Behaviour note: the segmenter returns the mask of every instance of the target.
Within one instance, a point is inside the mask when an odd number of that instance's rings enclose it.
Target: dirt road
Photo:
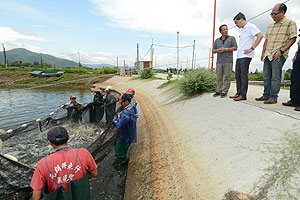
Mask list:
[[[128,170],[128,175],[126,185],[125,199],[188,199],[199,199],[200,195],[208,197],[212,195],[210,181],[203,180],[198,172],[202,168],[196,167],[191,157],[185,155],[188,151],[185,152],[180,144],[181,133],[172,120],[162,107],[163,103],[162,99],[157,99],[158,92],[152,92],[165,81],[156,81],[151,83],[152,87],[148,87],[149,81],[131,81],[127,78],[121,77],[115,77],[99,85],[104,86],[110,85],[116,90],[125,92],[130,86],[136,90],[136,98],[138,102],[139,117],[138,122],[138,142],[131,147],[130,164]],[[205,184],[205,188],[200,186]]]

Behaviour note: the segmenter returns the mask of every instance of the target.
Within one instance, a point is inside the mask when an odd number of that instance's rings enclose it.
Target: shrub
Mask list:
[[[167,80],[171,80],[173,78],[173,74],[172,73],[168,73],[167,78]]]
[[[143,70],[142,70],[140,75],[141,79],[147,79],[152,78],[154,73],[153,73],[152,69],[148,68],[147,68]]]
[[[216,80],[216,76],[214,75],[212,76],[210,72],[203,69],[199,69],[201,70],[189,71],[183,75],[185,76],[180,80],[179,84],[179,88],[181,92],[185,95],[191,95],[200,94],[208,92],[214,92],[216,89],[216,84],[217,86]]]
[[[256,74],[248,74],[248,80],[251,81],[263,81],[263,74],[262,73],[258,73]]]

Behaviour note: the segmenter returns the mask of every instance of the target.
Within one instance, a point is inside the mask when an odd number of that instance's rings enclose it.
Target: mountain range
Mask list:
[[[32,52],[24,48],[15,48],[17,49],[13,49],[6,51],[6,58],[9,63],[12,63],[17,61],[21,61],[24,63],[32,63],[36,62],[40,63],[42,58],[43,63],[47,63],[52,65],[54,67],[78,67],[78,63],[67,59],[58,58],[54,56],[47,54]],[[110,67],[114,67],[113,65],[107,64],[86,64],[82,63],[82,65],[87,67],[94,68]],[[4,55],[3,51],[0,51],[0,63],[4,65]]]

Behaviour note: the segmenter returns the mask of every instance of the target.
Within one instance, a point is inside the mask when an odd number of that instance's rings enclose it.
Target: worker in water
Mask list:
[[[50,129],[47,136],[48,141],[53,149],[50,154],[39,161],[34,172],[30,185],[33,190],[32,200],[39,200],[43,197],[48,200],[67,199],[74,199],[87,200],[91,199],[90,194],[89,178],[96,177],[98,174],[97,166],[91,154],[85,149],[73,149],[67,145],[70,137],[66,129],[60,126],[57,126]]]
[[[72,95],[70,98],[71,102],[70,101],[69,105],[65,104],[60,107],[65,108],[66,106],[67,112],[67,116],[73,118],[71,119],[75,122],[79,122],[77,121],[81,120],[81,106],[76,100],[76,96]]]
[[[96,93],[95,94],[93,98],[93,104],[92,102],[93,108],[93,116],[95,123],[99,123],[102,119],[104,114],[104,109],[103,105],[104,103],[103,96],[100,91],[100,88],[98,87],[94,87],[96,88],[91,88],[92,91]]]
[[[134,107],[135,106],[137,105],[137,102],[134,96],[135,94],[135,90],[131,88],[129,88],[126,93],[128,93],[130,95],[131,99],[131,103]]]
[[[128,163],[127,153],[128,149],[130,146],[130,144],[136,142],[137,140],[136,124],[138,116],[138,112],[136,106],[131,105],[131,98],[129,94],[125,92],[122,96],[121,101],[122,107],[124,108],[121,113],[119,118],[115,121],[114,122],[118,129],[123,129],[120,137],[116,143],[115,146],[115,155],[117,159],[117,163],[121,165],[127,165]]]
[[[106,94],[104,107],[105,107],[106,122],[107,124],[113,121],[114,116],[116,112],[116,103],[117,101],[112,91],[113,90],[111,86],[107,86],[105,90]]]

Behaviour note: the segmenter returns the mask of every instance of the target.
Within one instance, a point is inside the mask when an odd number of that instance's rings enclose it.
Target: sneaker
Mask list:
[[[217,93],[213,94],[213,97],[216,97],[222,94],[219,92],[215,92]]]
[[[276,104],[277,102],[277,100],[269,99],[265,101],[264,100],[264,104]]]
[[[226,97],[228,95],[225,93],[221,93],[220,96],[222,98]]]
[[[255,98],[256,101],[265,101],[269,99],[267,98],[266,98],[263,96],[262,96],[258,98]]]

